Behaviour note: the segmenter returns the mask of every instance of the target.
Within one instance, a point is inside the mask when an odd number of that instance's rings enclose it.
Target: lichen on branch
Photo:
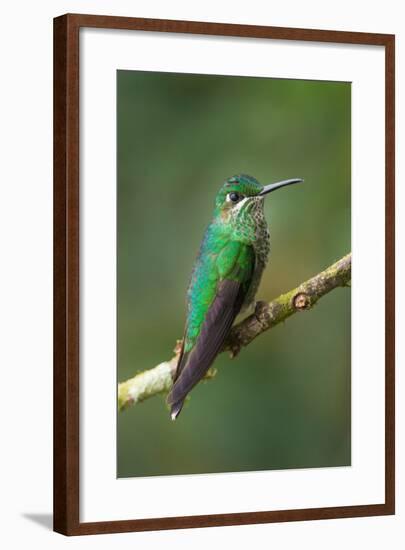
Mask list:
[[[311,309],[320,298],[335,288],[349,286],[351,278],[351,263],[352,255],[349,253],[320,273],[293,289],[270,302],[260,302],[256,304],[255,312],[233,327],[226,341],[222,351],[229,351],[232,358],[240,352],[241,348],[246,346],[259,335],[284,321],[293,314]],[[118,407],[120,411],[132,405],[139,403],[152,396],[168,392],[171,388],[180,350],[180,343],[178,340],[173,358],[148,370],[138,373],[133,377],[118,385]],[[206,374],[205,380],[215,376],[215,369],[211,368]]]

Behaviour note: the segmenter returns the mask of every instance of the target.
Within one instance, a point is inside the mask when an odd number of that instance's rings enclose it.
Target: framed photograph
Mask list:
[[[73,535],[306,520],[394,514],[394,35],[70,14],[54,19],[54,530]]]

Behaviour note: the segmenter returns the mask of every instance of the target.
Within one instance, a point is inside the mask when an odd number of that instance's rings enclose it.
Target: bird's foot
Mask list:
[[[176,340],[176,343],[174,348],[173,351],[177,357],[181,352],[181,351],[183,343],[183,339],[178,339],[180,340]]]
[[[235,358],[239,353],[241,349],[241,348],[240,344],[232,342],[229,348],[229,355],[231,359]]]

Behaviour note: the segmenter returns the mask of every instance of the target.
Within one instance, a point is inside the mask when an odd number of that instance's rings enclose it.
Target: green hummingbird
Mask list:
[[[266,195],[279,188],[304,181],[300,179],[290,179],[263,186],[253,177],[243,174],[231,177],[225,181],[216,196],[213,219],[206,230],[192,273],[187,295],[187,314],[183,342],[174,378],[173,386],[166,400],[170,406],[172,420],[176,419],[182,408],[186,396],[205,374],[214,361],[230,331],[237,315],[252,306],[270,251],[270,236],[264,213],[264,199]]]

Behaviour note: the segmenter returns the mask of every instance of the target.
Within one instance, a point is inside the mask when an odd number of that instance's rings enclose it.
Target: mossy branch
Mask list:
[[[233,328],[224,346],[222,351],[230,351],[232,357],[236,356],[240,350],[262,333],[282,322],[295,313],[311,309],[320,298],[335,288],[349,286],[351,278],[351,252],[320,273],[269,303],[265,302],[257,302],[254,313],[243,320]],[[168,361],[162,363],[153,368],[139,373],[118,385],[118,409],[122,410],[155,395],[168,392],[172,385],[173,376],[176,368],[181,342],[177,342],[173,357]],[[205,378],[212,378],[215,374],[215,369],[211,368],[207,373]]]

